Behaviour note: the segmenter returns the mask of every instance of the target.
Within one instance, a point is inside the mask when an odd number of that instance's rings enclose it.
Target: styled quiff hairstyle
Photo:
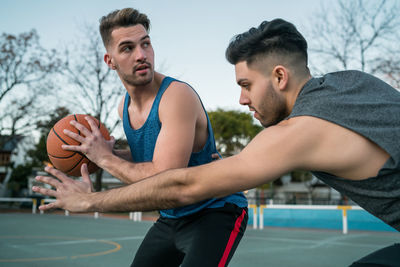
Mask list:
[[[147,32],[149,31],[150,27],[150,21],[146,15],[141,13],[137,10],[132,8],[125,8],[120,10],[116,10],[101,18],[100,20],[100,24],[99,28],[103,43],[106,48],[110,44],[112,31],[116,28],[134,26],[139,24],[143,25]]]
[[[287,58],[291,58],[291,61],[295,60],[296,64],[300,64],[307,68],[307,62],[308,58],[307,53],[307,43],[304,37],[298,31],[294,25],[282,19],[274,19],[276,20],[262,22],[258,28],[252,28],[248,31],[238,35],[232,39],[226,51],[226,57],[229,62],[234,65],[244,60],[249,65],[260,58],[271,55],[276,56],[283,56]]]

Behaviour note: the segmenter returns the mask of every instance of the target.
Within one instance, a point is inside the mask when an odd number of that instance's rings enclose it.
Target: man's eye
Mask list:
[[[133,49],[131,47],[127,46],[128,47],[124,47],[122,50],[122,51],[127,52],[131,51]]]

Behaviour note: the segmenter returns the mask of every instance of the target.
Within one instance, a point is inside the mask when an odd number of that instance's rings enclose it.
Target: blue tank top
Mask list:
[[[167,76],[163,80],[157,94],[147,119],[141,128],[135,130],[131,126],[129,117],[128,108],[130,101],[130,97],[128,93],[126,93],[123,112],[123,125],[126,137],[131,151],[132,157],[134,162],[148,162],[152,161],[156,142],[161,128],[161,123],[159,119],[159,105],[163,94],[173,81],[182,82]],[[242,192],[240,192],[221,198],[215,198],[206,200],[193,204],[178,208],[163,210],[160,211],[160,215],[169,218],[177,218],[197,212],[205,208],[216,208],[223,207],[227,203],[232,203],[240,207],[247,207],[247,200]],[[187,167],[194,166],[208,163],[212,161],[211,155],[217,152],[213,133],[211,123],[202,103],[201,103],[207,118],[208,128],[208,136],[205,146],[198,152],[192,153]]]

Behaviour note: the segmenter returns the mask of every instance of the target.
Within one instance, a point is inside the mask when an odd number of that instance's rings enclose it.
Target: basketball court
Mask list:
[[[97,220],[93,216],[77,215],[66,216],[53,214],[2,213],[0,217],[0,266],[55,266],[59,267],[68,266],[129,266],[138,247],[146,232],[153,222],[149,221],[136,222],[126,219],[109,218],[100,216]],[[339,230],[317,230],[269,227],[262,230],[253,229],[250,225],[229,266],[311,266],[345,266],[373,251],[400,241],[400,234],[395,232],[353,231],[345,235]]]

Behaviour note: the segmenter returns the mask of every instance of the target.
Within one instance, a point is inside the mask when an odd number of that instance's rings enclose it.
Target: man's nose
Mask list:
[[[142,47],[137,47],[135,53],[136,62],[137,61],[141,61],[141,62],[146,60],[146,54],[144,50],[145,49],[140,48]]]
[[[242,89],[240,96],[239,103],[242,105],[248,105],[250,104],[250,100],[248,96],[247,97],[247,93],[243,90]]]

